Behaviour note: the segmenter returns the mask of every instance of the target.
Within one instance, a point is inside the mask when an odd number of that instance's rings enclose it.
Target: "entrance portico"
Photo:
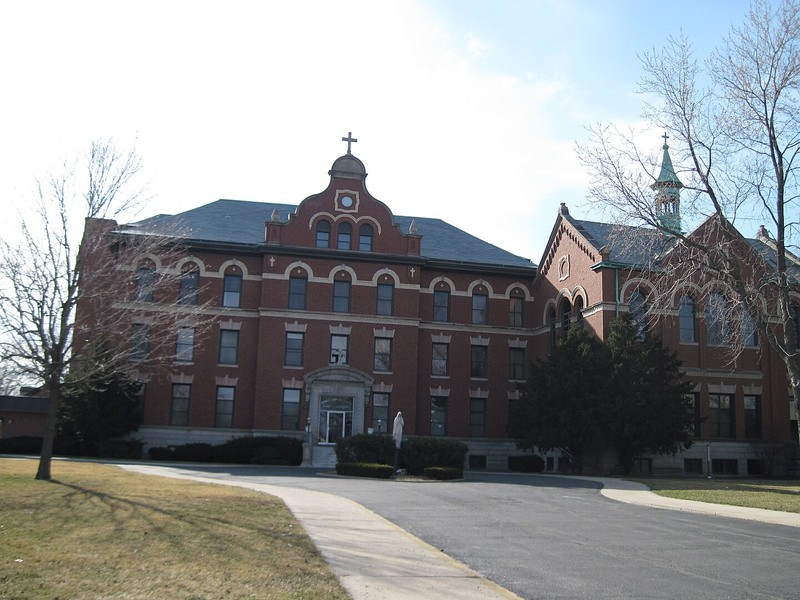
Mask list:
[[[334,467],[336,463],[335,444],[337,440],[354,434],[365,433],[365,407],[369,400],[374,379],[366,373],[348,366],[336,364],[310,372],[304,377],[306,397],[309,404],[311,459],[311,465],[317,467]]]

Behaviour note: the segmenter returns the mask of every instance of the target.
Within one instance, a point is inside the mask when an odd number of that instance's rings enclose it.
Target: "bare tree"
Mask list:
[[[622,225],[616,244],[640,243],[642,228],[660,232],[663,247],[653,253],[651,263],[640,266],[656,284],[650,299],[656,309],[673,301],[676,287],[693,281],[706,304],[718,312],[732,346],[732,360],[744,345],[753,325],[782,358],[796,403],[800,398],[800,355],[798,351],[798,317],[792,298],[798,284],[796,274],[800,263],[790,249],[796,238],[798,155],[800,140],[800,3],[796,0],[784,0],[777,5],[766,0],[755,0],[742,26],[733,28],[703,66],[694,58],[692,46],[684,36],[670,38],[663,49],[644,54],[641,90],[650,100],[644,107],[644,116],[651,125],[667,131],[673,143],[672,155],[667,152],[666,136],[663,157],[642,151],[635,133],[604,124],[590,128],[590,141],[577,149],[593,180],[589,196],[612,211]],[[659,195],[681,189],[680,215],[701,225],[690,233],[683,232],[682,220],[666,218]],[[755,215],[767,222],[775,237],[760,229],[757,245],[742,238],[735,223]],[[664,161],[675,157],[674,179],[664,178]]]
[[[63,379],[70,370],[92,378],[94,369],[130,370],[142,362],[130,362],[130,347],[123,332],[130,331],[131,316],[148,309],[142,295],[158,294],[161,288],[175,286],[176,272],[167,268],[181,252],[171,236],[127,235],[121,232],[114,217],[140,207],[146,199],[142,188],[135,185],[142,166],[136,150],[120,152],[111,140],[93,142],[85,159],[40,183],[33,211],[20,217],[20,236],[16,243],[5,239],[0,245],[0,328],[0,359],[27,381],[40,383],[46,391],[49,402],[37,479],[49,480]],[[163,328],[190,317],[196,306],[180,312],[163,309],[147,316],[148,327]],[[98,356],[97,352],[81,352],[102,345],[106,364],[94,364],[87,370],[85,356]],[[79,324],[74,320],[79,302],[85,307]],[[151,347],[147,358],[165,355]],[[151,339],[166,341],[170,336],[155,336]],[[81,369],[74,368],[82,360]]]

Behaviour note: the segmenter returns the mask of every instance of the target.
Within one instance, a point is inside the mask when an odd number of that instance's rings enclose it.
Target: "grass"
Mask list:
[[[54,462],[52,482],[35,481],[36,461],[0,458],[0,598],[90,598],[152,600],[170,598],[198,600],[207,598],[328,599],[349,598],[296,520],[280,500],[265,494],[238,488],[135,474],[110,466],[88,463]]]
[[[649,486],[653,492],[663,496],[696,501],[758,508],[796,513],[800,513],[800,480],[764,480],[719,478],[715,479],[688,478],[684,479],[666,479],[648,478],[636,480]]]

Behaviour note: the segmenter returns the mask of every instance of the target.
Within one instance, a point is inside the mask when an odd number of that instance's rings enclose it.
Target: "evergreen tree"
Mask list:
[[[580,470],[587,452],[595,450],[603,445],[603,432],[601,427],[604,398],[608,397],[611,368],[610,356],[600,341],[580,327],[573,327],[546,359],[540,359],[533,363],[523,394],[513,410],[511,432],[521,448],[547,451],[558,449],[569,459],[574,469]]]
[[[652,335],[642,341],[629,318],[621,318],[612,323],[608,337],[603,343],[580,327],[573,327],[546,359],[536,361],[531,367],[529,377],[520,399],[512,409],[510,432],[522,449],[559,450],[571,460],[574,469],[580,470],[590,455],[599,455],[608,450],[617,452],[618,462],[625,472],[630,472],[635,457],[644,454],[675,453],[691,445],[689,433],[693,418],[687,396],[691,390],[691,383],[684,381],[677,356]]]
[[[137,394],[141,385],[122,372],[104,366],[102,349],[94,353],[89,365],[68,375],[62,388],[62,397],[57,427],[59,442],[68,449],[84,455],[97,455],[99,443],[126,435],[139,429],[142,419],[141,407]]]
[[[693,420],[688,397],[693,385],[684,379],[680,370],[680,362],[674,352],[664,347],[660,339],[653,335],[647,335],[643,341],[629,318],[620,318],[612,322],[605,345],[613,360],[613,379],[610,389],[614,394],[607,399],[607,408],[604,412],[607,441],[618,451],[618,460],[625,473],[630,472],[635,457],[644,454],[673,454],[691,445],[689,433]]]

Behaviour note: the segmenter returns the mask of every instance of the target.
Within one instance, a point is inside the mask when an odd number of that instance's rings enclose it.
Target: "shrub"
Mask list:
[[[452,439],[428,437],[411,437],[403,441],[402,448],[402,454],[403,462],[409,474],[416,475],[423,475],[426,468],[431,467],[447,467],[463,471],[464,463],[468,448],[464,443]]]
[[[336,464],[336,473],[342,475],[378,478],[388,479],[392,477],[394,473],[394,467],[390,465],[382,464],[355,462],[357,463],[340,463]]]
[[[337,463],[374,463],[388,465],[394,465],[396,449],[393,438],[385,434],[360,434],[339,439],[336,444]]]
[[[173,460],[173,453],[171,448],[165,447],[151,447],[148,451],[150,458],[154,460]]]
[[[463,469],[459,469],[448,467],[429,467],[424,469],[424,475],[426,479],[440,480],[442,481],[459,479],[463,478]]]
[[[106,440],[97,444],[98,453],[99,457],[108,458],[139,459],[142,455],[143,442],[135,439],[119,439],[115,440]]]
[[[190,443],[185,445],[176,446],[172,452],[172,459],[177,461],[196,462],[212,462],[213,458],[213,454],[212,445],[205,443]]]
[[[15,437],[0,439],[0,453],[11,454],[40,454],[42,447],[42,438],[33,436],[19,436]]]
[[[287,465],[296,466],[301,464],[302,460],[302,442],[300,439],[288,437],[261,437],[263,438],[253,438],[260,441],[254,446],[252,456],[249,461],[253,464],[274,465]]]
[[[508,456],[508,467],[510,471],[519,472],[539,473],[544,471],[545,463],[544,459],[538,455],[521,455],[517,456]]]

